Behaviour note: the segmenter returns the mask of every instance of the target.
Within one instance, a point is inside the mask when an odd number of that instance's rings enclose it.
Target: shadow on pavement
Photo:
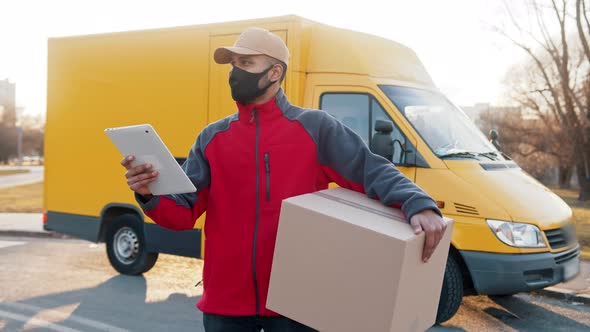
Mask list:
[[[466,330],[460,327],[458,327],[450,325],[443,326],[441,325],[436,325],[427,330],[427,332],[440,332],[438,331],[445,332],[461,332],[466,331]]]
[[[184,294],[175,293],[170,295],[165,301],[146,303],[146,279],[142,276],[136,276],[116,275],[96,287],[46,295],[12,303],[0,302],[0,310],[14,315],[18,314],[24,316],[16,319],[8,319],[0,331],[20,331],[24,329],[26,322],[23,317],[32,317],[38,314],[37,318],[52,322],[59,326],[49,329],[66,331],[70,328],[82,331],[123,331],[127,330],[162,331],[183,331],[192,326],[192,331],[202,330],[202,313],[194,306],[201,296],[188,297]],[[72,304],[79,304],[71,314],[56,318],[60,314],[53,311],[53,319],[46,318],[41,312]],[[27,331],[48,331],[47,327],[33,328],[27,328]]]
[[[110,331],[114,332],[131,331],[203,331],[202,314],[194,305],[201,298],[197,296],[189,297],[184,294],[174,293],[163,301],[146,303],[147,285],[144,276],[117,275],[94,287],[45,295],[16,302],[0,302],[0,317],[5,316],[4,326],[0,326],[0,331],[20,331],[24,330],[37,332],[50,330],[59,331]],[[490,297],[491,302],[497,303],[498,307],[488,307],[482,311],[500,321],[507,326],[519,331],[590,331],[590,326],[579,322],[562,314],[550,311],[540,306],[517,297]],[[447,325],[431,327],[428,332],[441,331],[466,331],[460,327]],[[32,317],[54,323],[56,326],[31,327]],[[78,305],[71,313],[58,311],[61,306]]]
[[[486,313],[501,321],[508,326],[520,331],[555,331],[557,326],[559,331],[590,331],[590,326],[576,321],[561,314],[546,309],[538,305],[513,296],[505,297],[495,297],[491,296],[490,300],[494,302],[506,310],[495,308],[483,309]]]

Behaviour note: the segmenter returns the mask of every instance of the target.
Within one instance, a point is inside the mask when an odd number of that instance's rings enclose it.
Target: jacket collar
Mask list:
[[[252,104],[244,105],[240,103],[236,102],[238,109],[239,117],[240,121],[255,123],[255,119],[254,114],[258,116],[259,121],[266,121],[271,120],[282,115],[282,111],[279,105],[284,103],[286,98],[281,87],[276,95],[271,99],[267,102],[262,104]]]

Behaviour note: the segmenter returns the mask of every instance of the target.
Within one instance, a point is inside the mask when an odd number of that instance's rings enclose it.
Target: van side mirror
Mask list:
[[[495,140],[498,139],[498,134],[497,130],[493,129],[491,129],[489,135],[491,140]]]
[[[489,131],[489,137],[491,142],[496,148],[496,149],[500,150],[500,144],[498,141],[499,135],[497,130],[493,129]]]

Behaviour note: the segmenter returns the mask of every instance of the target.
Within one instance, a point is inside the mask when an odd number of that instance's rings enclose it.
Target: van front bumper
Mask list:
[[[463,258],[471,275],[475,289],[479,294],[502,295],[534,290],[543,288],[572,279],[580,272],[579,260],[580,250],[579,245],[574,248],[558,253],[512,254],[500,254],[471,251],[460,251]]]

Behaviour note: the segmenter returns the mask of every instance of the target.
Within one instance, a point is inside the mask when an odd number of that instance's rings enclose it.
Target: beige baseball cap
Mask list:
[[[214,53],[214,60],[219,64],[226,64],[231,62],[232,53],[243,55],[266,55],[288,64],[289,58],[289,51],[287,47],[280,37],[267,30],[253,27],[245,30],[238,38],[233,47],[225,47],[217,48]]]

